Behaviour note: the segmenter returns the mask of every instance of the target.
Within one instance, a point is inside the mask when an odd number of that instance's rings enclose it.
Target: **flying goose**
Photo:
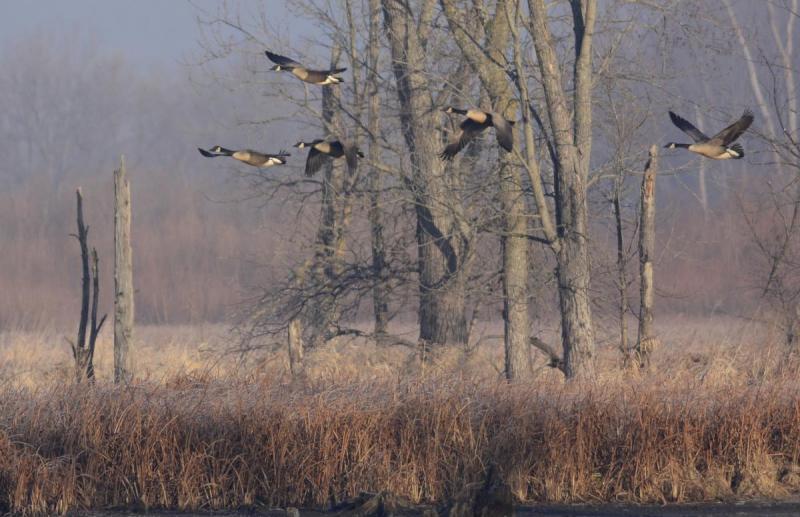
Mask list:
[[[305,172],[306,176],[313,176],[322,166],[328,159],[345,157],[351,174],[355,172],[358,158],[364,158],[365,155],[356,147],[348,144],[343,144],[340,140],[326,141],[320,139],[316,139],[310,142],[301,141],[293,146],[299,148],[310,148],[306,163]]]
[[[276,71],[287,71],[291,73],[301,80],[311,84],[322,85],[338,84],[345,81],[337,75],[347,70],[347,68],[338,68],[330,70],[312,70],[308,69],[301,64],[289,58],[273,53],[269,51],[265,51],[266,56],[273,62],[277,64],[269,70]]]
[[[689,122],[671,111],[669,113],[672,122],[680,129],[691,137],[695,143],[691,144],[670,142],[664,146],[670,149],[684,148],[708,158],[721,160],[726,159],[740,159],[744,157],[744,150],[740,144],[732,144],[739,136],[745,132],[754,120],[754,116],[750,110],[746,110],[738,120],[710,138]]]
[[[488,127],[495,127],[497,140],[501,147],[509,152],[513,149],[513,143],[512,122],[507,120],[501,114],[474,109],[458,109],[450,106],[442,110],[449,114],[456,113],[467,117],[459,126],[459,131],[453,135],[449,143],[440,155],[443,160],[450,160],[473,139]]]
[[[266,154],[247,149],[233,151],[217,145],[207,150],[198,147],[199,152],[204,156],[208,158],[212,158],[222,156],[228,156],[249,165],[261,168],[269,167],[275,165],[282,165],[286,164],[285,158],[291,155],[283,150],[276,154]]]

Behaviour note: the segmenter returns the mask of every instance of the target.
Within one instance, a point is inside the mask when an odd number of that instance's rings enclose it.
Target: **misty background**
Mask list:
[[[277,84],[295,88],[294,78],[267,72],[271,65],[251,42],[243,45],[241,34],[214,20],[253,17],[270,28],[275,51],[324,64],[329,51],[315,48],[314,21],[276,1],[187,2],[53,1],[8,5],[0,23],[0,309],[0,328],[49,327],[73,324],[80,308],[79,243],[68,235],[75,231],[74,191],[82,187],[91,243],[99,249],[101,272],[101,310],[110,312],[113,282],[112,173],[124,153],[132,188],[134,268],[137,322],[146,323],[190,323],[227,321],[256,290],[286,276],[287,268],[303,254],[318,225],[314,196],[303,202],[311,207],[301,211],[296,201],[262,198],[234,160],[205,160],[196,149],[213,145],[275,151],[316,135],[289,119],[289,106],[267,92]],[[760,266],[750,257],[751,238],[741,219],[742,207],[754,206],[773,168],[759,158],[759,143],[746,134],[741,140],[749,156],[738,162],[703,163],[690,153],[662,152],[657,204],[658,255],[656,264],[657,310],[660,314],[749,314],[760,304],[754,271]],[[630,143],[643,165],[647,145],[687,140],[670,122],[666,111],[672,109],[712,134],[756,104],[732,36],[723,27],[716,31],[701,30],[693,2],[686,2],[665,18],[660,40],[625,41],[631,56],[646,60],[658,51],[673,66],[657,87],[643,82],[633,94],[647,97],[663,113],[648,118],[641,135]],[[607,185],[598,184],[592,199],[596,303],[602,306],[613,261],[614,239]],[[767,36],[768,27],[757,4],[742,0],[733,2],[755,37]],[[593,162],[602,163],[612,156],[613,135],[597,133]],[[297,153],[287,167],[267,169],[261,173],[301,177],[305,156]],[[612,85],[597,84],[594,96],[599,100]],[[754,131],[762,124],[757,109]]]

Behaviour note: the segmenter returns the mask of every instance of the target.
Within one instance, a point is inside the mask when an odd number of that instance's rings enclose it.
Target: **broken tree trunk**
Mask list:
[[[76,192],[77,214],[77,233],[76,238],[78,239],[81,251],[82,281],[81,310],[76,344],[74,346],[74,352],[76,363],[77,374],[80,376],[85,366],[84,362],[85,360],[84,350],[85,346],[86,330],[88,322],[90,302],[90,284],[91,286],[89,259],[88,242],[88,227],[85,225],[83,215],[83,201],[80,187]]]
[[[114,383],[128,383],[132,377],[130,346],[132,337],[134,318],[133,277],[132,252],[130,239],[131,223],[131,206],[130,187],[126,172],[124,157],[121,157],[120,167],[114,171],[115,200],[114,204],[115,248],[115,265],[114,269],[115,283],[114,357]]]
[[[91,268],[92,278],[92,301],[91,306],[90,329],[88,352],[88,357],[86,365],[86,377],[90,380],[94,378],[93,359],[97,337],[107,316],[104,314],[98,323],[97,319],[99,298],[100,289],[99,284],[99,259],[96,249],[92,247],[92,264]]]
[[[649,366],[650,354],[657,344],[657,339],[654,334],[653,323],[654,317],[653,313],[654,297],[653,260],[655,249],[655,183],[657,171],[657,147],[652,145],[649,152],[649,158],[646,164],[641,189],[639,250],[640,272],[640,306],[638,338],[636,348],[637,359],[640,367]]]
[[[77,338],[76,342],[70,342],[75,364],[76,381],[79,382],[85,379],[92,381],[94,377],[93,360],[95,346],[97,337],[106,318],[105,314],[98,323],[97,318],[99,290],[98,256],[96,250],[92,249],[90,269],[90,257],[88,243],[88,226],[85,225],[83,215],[83,202],[81,190],[77,189],[76,193],[77,211],[77,234],[73,234],[78,240],[81,248],[82,282],[81,310]],[[87,327],[89,325],[89,340],[87,345],[86,339]],[[91,306],[91,320],[89,319]]]

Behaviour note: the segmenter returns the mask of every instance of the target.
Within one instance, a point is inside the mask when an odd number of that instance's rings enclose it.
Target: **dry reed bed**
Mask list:
[[[495,464],[520,500],[556,502],[618,501],[637,502],[701,501],[753,497],[781,498],[797,493],[800,438],[800,386],[784,381],[750,386],[665,379],[617,379],[590,386],[543,382],[515,386],[445,376],[417,381],[288,384],[276,381],[177,379],[167,385],[141,385],[123,390],[102,384],[93,388],[54,386],[35,389],[8,389],[0,395],[0,508],[23,513],[60,513],[80,508],[137,507],[181,509],[218,509],[265,505],[322,506],[361,492],[386,490],[419,501],[443,501],[482,476],[488,464]]]

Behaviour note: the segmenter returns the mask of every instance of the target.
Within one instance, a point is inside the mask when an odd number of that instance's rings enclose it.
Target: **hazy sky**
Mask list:
[[[113,53],[119,53],[133,60],[153,63],[168,64],[178,62],[198,47],[197,42],[200,34],[196,19],[200,9],[214,10],[221,2],[209,0],[37,0],[29,2],[3,2],[4,14],[0,18],[0,45],[5,46],[39,33],[73,34],[73,28]],[[245,12],[253,9],[255,5],[262,3],[280,19],[286,14],[284,2],[276,0],[233,0],[228,2],[232,9],[240,9]]]

